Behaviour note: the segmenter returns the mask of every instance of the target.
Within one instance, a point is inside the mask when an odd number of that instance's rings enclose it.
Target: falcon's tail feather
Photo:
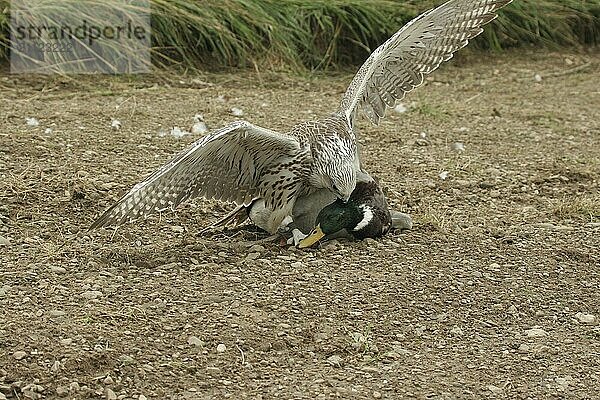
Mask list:
[[[412,229],[413,225],[412,219],[410,215],[393,210],[390,210],[392,221],[392,228],[400,230],[408,230]]]

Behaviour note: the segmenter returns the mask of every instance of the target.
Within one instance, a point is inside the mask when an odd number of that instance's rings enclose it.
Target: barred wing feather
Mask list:
[[[387,108],[391,108],[409,92],[423,83],[425,75],[437,69],[441,63],[451,58],[456,51],[467,45],[469,40],[483,32],[482,26],[495,19],[497,10],[513,0],[451,0],[438,7],[422,14],[407,24],[383,44],[375,50],[359,70],[342,99],[341,111],[351,127],[357,111],[360,107],[371,122],[376,125],[384,115]]]
[[[157,211],[173,209],[185,200],[199,196],[249,205],[254,198],[265,197],[267,202],[278,196],[277,189],[263,180],[269,179],[282,161],[297,157],[301,150],[299,142],[293,137],[255,126],[245,121],[238,121],[198,140],[144,180],[136,185],[92,224],[91,228],[121,224]]]

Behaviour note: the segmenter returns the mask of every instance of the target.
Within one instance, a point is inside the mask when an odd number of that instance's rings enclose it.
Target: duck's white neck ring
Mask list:
[[[365,205],[360,205],[359,207],[363,212],[363,218],[356,226],[353,230],[354,231],[358,231],[362,229],[368,225],[371,221],[372,220],[374,215],[372,210],[369,206]]]

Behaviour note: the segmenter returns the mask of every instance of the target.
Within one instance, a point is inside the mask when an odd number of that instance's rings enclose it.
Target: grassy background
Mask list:
[[[350,64],[360,64],[368,54],[409,20],[423,11],[444,1],[438,0],[150,0],[152,5],[153,53],[153,65],[160,66],[178,64],[185,67],[216,68],[231,67],[327,69]],[[486,32],[476,39],[472,47],[482,49],[496,49],[528,45],[550,47],[560,46],[597,45],[600,41],[600,0],[516,0],[500,12],[499,18],[486,28]],[[10,0],[0,0],[0,60],[6,60],[8,55],[8,29],[10,6]],[[77,8],[69,7],[75,0],[39,0],[40,6],[55,8],[57,12],[78,12]]]

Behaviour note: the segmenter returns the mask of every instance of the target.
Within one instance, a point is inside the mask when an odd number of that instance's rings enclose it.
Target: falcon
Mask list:
[[[327,189],[343,202],[347,202],[355,189],[361,165],[357,149],[355,123],[360,109],[372,124],[378,124],[388,108],[393,108],[406,94],[422,84],[425,76],[436,69],[483,31],[482,26],[496,18],[496,11],[513,0],[451,0],[416,17],[375,50],[361,67],[343,96],[340,106],[330,115],[315,121],[302,122],[283,133],[257,126],[245,121],[236,121],[201,138],[141,182],[137,184],[92,224],[91,228],[121,224],[150,214],[176,208],[182,202],[195,197],[233,202],[240,207],[247,207],[260,200],[270,212],[262,227],[271,233],[276,233],[283,223],[293,217],[293,209],[297,199],[320,189]]]

